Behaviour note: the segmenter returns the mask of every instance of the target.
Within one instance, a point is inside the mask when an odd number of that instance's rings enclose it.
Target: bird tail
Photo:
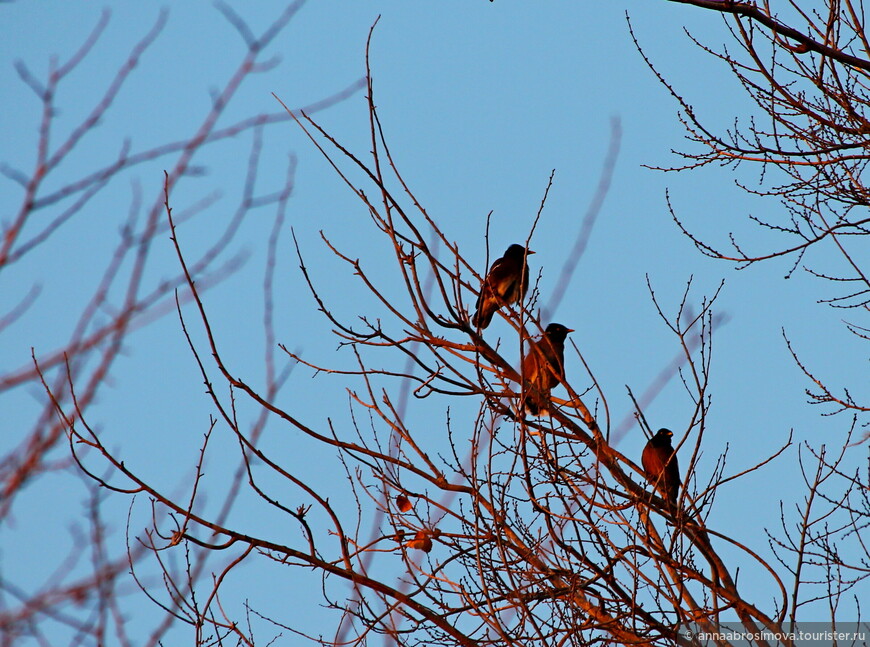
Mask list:
[[[676,484],[669,482],[666,475],[663,472],[658,478],[652,481],[653,487],[652,493],[656,494],[662,498],[672,512],[676,513],[679,509],[677,504],[678,500],[680,483]]]
[[[496,308],[496,303],[492,300],[479,300],[477,306],[476,310],[472,317],[471,322],[476,328],[485,329],[490,323]]]
[[[522,406],[525,412],[532,416],[549,416],[549,394],[534,386],[527,384],[523,392],[522,401]]]
[[[666,496],[668,501],[674,510],[678,510],[678,503],[680,483],[667,483],[666,488]]]

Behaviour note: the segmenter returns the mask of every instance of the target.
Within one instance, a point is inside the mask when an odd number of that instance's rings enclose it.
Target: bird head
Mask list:
[[[574,331],[558,323],[550,323],[545,330],[545,334],[552,339],[562,341],[566,338],[569,333]]]
[[[670,446],[673,433],[671,430],[662,427],[652,439],[657,446]]]
[[[505,256],[508,257],[523,258],[536,252],[528,250],[521,245],[517,244],[512,244],[506,249]]]

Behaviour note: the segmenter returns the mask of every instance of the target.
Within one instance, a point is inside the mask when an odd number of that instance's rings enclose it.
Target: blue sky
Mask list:
[[[670,151],[684,146],[675,103],[646,67],[629,38],[626,11],[647,54],[688,100],[720,128],[749,107],[725,68],[690,42],[683,29],[716,46],[728,37],[718,16],[670,3],[641,0],[595,3],[458,0],[439,3],[317,0],[307,3],[266,53],[282,59],[277,69],[253,78],[237,95],[224,121],[279,108],[272,92],[291,107],[307,105],[348,86],[364,74],[364,48],[369,28],[380,14],[370,51],[377,104],[395,158],[406,180],[448,236],[483,270],[486,215],[492,211],[490,238],[494,252],[526,237],[553,168],[556,176],[533,245],[544,301],[573,245],[575,231],[595,191],[614,119],[622,126],[621,148],[610,191],[570,289],[554,318],[577,330],[572,336],[608,395],[614,422],[630,411],[625,384],[640,393],[679,349],[657,317],[644,282],[648,273],[666,310],[673,314],[690,275],[696,302],[727,280],[716,308],[731,318],[714,340],[713,398],[701,470],[729,446],[728,472],[737,472],[779,447],[793,429],[796,440],[841,445],[845,419],[824,419],[804,402],[805,379],[793,364],[782,340],[783,327],[809,366],[844,384],[866,384],[866,357],[840,324],[842,314],[816,304],[830,288],[800,272],[784,281],[788,260],[739,271],[701,256],[673,225],[665,201],[666,188],[683,222],[720,242],[732,229],[762,247],[772,239],[745,224],[745,216],[777,213],[778,203],[750,198],[735,186],[735,179],[758,181],[752,172],[711,167],[694,173],[666,174],[643,167],[678,163]],[[224,84],[244,52],[238,34],[210,3],[195,1],[171,6],[167,28],[136,69],[108,116],[74,153],[54,182],[106,161],[129,136],[135,150],[190,135],[209,105],[210,91]],[[175,317],[171,315],[134,334],[90,416],[125,459],[171,491],[188,477],[211,410]],[[51,239],[39,256],[6,269],[0,279],[0,304],[16,303],[35,282],[43,291],[29,316],[0,335],[0,368],[27,365],[32,347],[41,352],[62,343],[103,267],[138,185],[146,206],[161,198],[163,161],[144,165],[110,184],[79,218]],[[266,191],[282,182],[290,153],[299,159],[288,216],[314,277],[338,312],[349,316],[368,306],[345,267],[323,250],[320,230],[352,257],[361,257],[377,277],[390,277],[390,266],[380,262],[382,246],[359,203],[293,124],[267,129],[259,185]],[[5,105],[0,140],[3,161],[27,170],[33,163],[39,104],[14,73],[13,62],[20,59],[41,77],[52,54],[67,58],[97,22],[102,5],[48,1],[0,5],[0,79]],[[232,369],[254,384],[262,383],[262,266],[273,212],[247,217],[232,249],[249,253],[250,262],[207,295],[206,303]],[[0,535],[0,558],[6,577],[38,581],[55,565],[40,556],[67,551],[82,489],[50,480],[34,486]],[[115,2],[105,36],[59,95],[58,133],[68,132],[109,82],[127,51],[154,23],[160,9],[151,3]],[[246,134],[208,149],[197,161],[209,172],[181,183],[172,198],[178,212],[216,190],[223,196],[178,236],[191,252],[216,237],[235,207],[252,138]],[[740,531],[750,546],[768,555],[762,525],[777,525],[780,498],[792,502],[800,481],[793,452],[767,470],[726,487],[709,519],[712,526]],[[276,324],[278,341],[319,363],[348,363],[329,336],[298,271],[292,240],[286,227],[278,247]],[[342,381],[297,367],[278,401],[313,423],[347,416]],[[369,148],[365,98],[359,93],[316,116],[321,125],[362,156]],[[34,385],[1,394],[4,451],[31,422],[43,396]],[[652,425],[681,432],[691,405],[675,380],[645,412]],[[277,452],[300,453],[296,466],[327,488],[336,475],[318,468],[319,455],[294,434],[270,426],[267,436]],[[227,435],[211,456],[209,506],[220,504],[222,475],[237,464]],[[174,254],[165,236],[147,269],[151,283],[178,271]],[[282,5],[271,2],[236,9],[258,34],[279,14]],[[4,221],[16,213],[20,188],[3,178],[0,185]],[[638,460],[644,439],[635,426],[618,448]],[[245,522],[274,534],[273,520],[250,513]],[[124,501],[113,525],[116,547],[123,546]],[[292,596],[306,587],[270,580],[269,585]],[[47,527],[43,510],[73,511]],[[506,335],[508,327],[497,321],[487,335]],[[580,366],[568,359],[568,374],[580,375]],[[770,593],[759,583],[760,607]],[[298,606],[301,623],[309,609]]]

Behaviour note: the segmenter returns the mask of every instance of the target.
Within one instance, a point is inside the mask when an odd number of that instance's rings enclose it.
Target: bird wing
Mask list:
[[[546,361],[541,352],[538,343],[530,341],[529,349],[522,362],[522,375],[523,383],[522,387],[524,406],[525,410],[533,415],[537,415],[548,410],[549,388],[545,382],[546,369],[544,368]]]
[[[670,490],[678,491],[681,484],[681,480],[677,457],[675,452],[672,450],[670,456],[665,465],[665,478],[667,486]]]
[[[492,294],[504,303],[510,303],[518,300],[518,289],[521,278],[521,267],[514,259],[501,257],[492,266],[487,277],[487,282]]]
[[[669,501],[675,502],[681,483],[677,458],[673,448],[665,447],[657,447],[650,442],[645,447],[642,454],[642,466],[649,482]]]
[[[519,269],[513,259],[501,257],[493,263],[482,285],[476,304],[476,311],[472,319],[473,324],[485,329],[489,324],[494,313],[501,305],[518,300],[516,294]]]
[[[563,349],[557,346],[545,335],[539,345],[539,351],[543,360],[543,365],[542,369],[547,376],[541,380],[546,380],[548,384],[547,388],[551,388],[555,386],[564,379],[564,361]]]
[[[543,358],[538,346],[537,342],[530,342],[528,351],[522,362],[523,379],[528,382],[533,383],[537,383],[541,370],[541,366]]]

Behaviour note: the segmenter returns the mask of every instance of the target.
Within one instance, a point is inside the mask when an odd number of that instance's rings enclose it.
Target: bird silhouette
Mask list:
[[[673,434],[670,430],[662,428],[647,442],[642,454],[642,465],[647,479],[672,506],[676,506],[679,490],[681,484],[677,457],[671,441]]]
[[[551,389],[564,380],[564,344],[567,334],[574,331],[558,323],[550,323],[539,341],[530,341],[528,351],[522,362],[523,395],[524,411],[535,416],[549,414]]]
[[[482,284],[475,311],[471,321],[474,326],[483,329],[489,325],[495,312],[502,306],[520,302],[524,297],[527,291],[529,282],[529,271],[527,263],[527,257],[535,252],[527,249],[518,244],[512,244],[507,249],[502,257],[498,259],[492,264],[486,277]]]

